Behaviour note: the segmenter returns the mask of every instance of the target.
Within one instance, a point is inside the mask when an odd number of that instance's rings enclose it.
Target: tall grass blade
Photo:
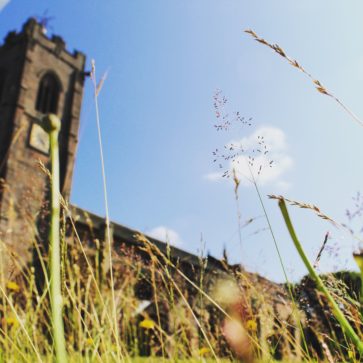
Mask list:
[[[296,249],[305,265],[308,270],[311,277],[315,282],[319,290],[324,294],[330,305],[333,313],[335,317],[338,321],[341,327],[346,334],[352,341],[355,345],[359,352],[362,357],[363,353],[363,343],[346,318],[340,309],[338,305],[326,287],[307,257],[303,248],[296,234],[288,212],[284,198],[280,196],[279,201],[279,207],[283,216],[285,223]]]
[[[58,135],[62,124],[56,115],[50,114],[43,117],[43,127],[49,135],[50,143],[51,173],[51,215],[49,236],[50,248],[50,293],[52,317],[53,336],[56,354],[56,361],[59,363],[67,363],[67,354],[65,345],[64,328],[62,313],[62,306],[63,304],[61,290],[61,265],[60,242],[60,197],[59,174],[59,154]]]
[[[106,235],[108,256],[109,262],[110,278],[112,301],[112,305],[114,324],[115,337],[116,341],[115,343],[117,348],[118,356],[123,362],[124,359],[121,350],[119,339],[119,334],[115,295],[114,286],[113,268],[112,257],[112,249],[111,234],[109,212],[108,201],[107,184],[103,151],[102,136],[101,132],[100,119],[99,107],[98,102],[98,96],[100,92],[107,75],[107,74],[102,78],[100,83],[97,86],[96,69],[95,60],[92,60],[92,68],[91,77],[93,82],[94,90],[94,98],[96,114],[96,119],[99,145],[101,164],[103,184],[104,203],[105,207],[106,219]]]

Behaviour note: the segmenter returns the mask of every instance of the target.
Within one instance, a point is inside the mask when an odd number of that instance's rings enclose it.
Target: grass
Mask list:
[[[67,363],[67,356],[65,343],[62,307],[63,309],[63,301],[61,289],[61,264],[60,241],[60,186],[59,175],[60,171],[59,160],[59,152],[58,139],[61,126],[61,122],[56,115],[51,114],[44,117],[42,126],[49,136],[50,144],[51,174],[50,182],[51,186],[51,211],[49,235],[50,251],[50,258],[49,263],[50,269],[50,295],[52,318],[52,331],[54,340],[56,359],[57,363]]]
[[[190,280],[178,266],[145,240],[144,249],[148,256],[148,261],[141,260],[136,252],[124,251],[120,257],[113,253],[115,268],[115,282],[116,309],[122,318],[119,322],[120,344],[125,362],[132,361],[142,354],[164,355],[166,361],[176,361],[191,359],[200,361],[200,355],[211,360],[214,352],[220,361],[233,361],[233,355],[221,331],[227,320],[239,322],[244,343],[248,342],[248,354],[252,353],[258,358],[270,359],[275,354],[271,349],[280,341],[278,349],[291,355],[295,351],[289,344],[297,339],[294,332],[288,329],[292,309],[290,303],[276,305],[271,294],[259,289],[272,289],[268,282],[258,280],[258,276],[239,270],[227,270],[214,276],[200,268]],[[110,312],[112,308],[112,295],[108,279],[96,274],[98,257],[103,253],[99,244],[82,249],[75,231],[68,236],[66,247],[62,239],[62,288],[65,302],[64,311],[65,334],[69,361],[80,361],[80,355],[85,362],[109,362],[118,361],[112,332],[113,322]],[[15,281],[8,282],[6,289],[7,302],[3,309],[3,323],[0,341],[3,351],[3,361],[10,362],[33,361],[38,353],[41,361],[51,361],[53,354],[50,302],[47,295],[36,285],[36,273],[34,269],[28,269]],[[135,316],[140,299],[137,295],[139,283],[146,283],[140,291],[150,290],[149,298],[155,299],[159,309],[160,321],[154,305]],[[247,311],[242,319],[235,310],[236,304]],[[204,275],[204,290],[200,289],[198,282],[202,270]],[[278,287],[277,293],[288,298],[283,289]],[[275,313],[269,309],[275,305],[280,312]],[[270,344],[271,333],[274,337],[276,344]],[[45,263],[46,254],[41,259]],[[260,323],[265,327],[261,331]]]
[[[240,266],[231,266],[225,261],[221,261],[221,269],[211,270],[207,258],[200,256],[198,267],[186,265],[172,257],[169,250],[164,254],[143,235],[136,236],[140,247],[121,246],[117,249],[112,245],[108,209],[106,174],[104,168],[100,120],[97,98],[101,88],[96,82],[95,63],[92,64],[92,74],[103,179],[106,215],[106,234],[104,240],[100,240],[90,221],[88,227],[78,228],[77,219],[59,193],[58,133],[57,120],[52,116],[47,117],[45,127],[50,137],[52,167],[49,176],[51,187],[50,253],[42,243],[33,240],[35,263],[27,266],[16,255],[8,253],[20,272],[16,277],[1,284],[0,362],[53,362],[55,357],[58,362],[128,362],[229,362],[237,361],[252,362],[298,361],[358,362],[363,351],[362,334],[362,291],[356,293],[334,275],[320,277],[308,259],[296,235],[283,197],[278,198],[281,211],[292,240],[311,276],[296,287],[289,282],[284,263],[255,176],[250,167],[251,177],[286,278],[285,286],[272,283],[255,274],[249,273]],[[334,96],[277,45],[271,45],[252,31],[248,31],[256,40],[272,49],[294,66],[311,78],[320,93],[332,97],[356,121],[361,121]],[[235,195],[237,210],[238,237],[242,245],[239,181],[234,171]],[[316,207],[301,204],[286,199],[289,203],[313,210],[321,218],[333,221]],[[217,127],[224,129],[226,124]]]
[[[108,272],[100,270],[101,262],[108,252],[102,249],[102,241],[85,239],[94,232],[91,223],[86,231],[77,230],[76,225],[67,225],[61,217],[61,251],[62,291],[64,298],[64,319],[66,343],[69,361],[102,362],[127,362],[146,361],[138,357],[143,354],[157,356],[154,361],[160,361],[164,356],[164,361],[201,361],[200,356],[211,361],[234,361],[234,345],[247,347],[238,354],[249,361],[272,361],[277,358],[299,357],[311,362],[319,357],[311,346],[309,352],[304,352],[298,321],[302,322],[304,332],[309,326],[317,340],[321,338],[326,347],[325,356],[330,354],[335,357],[355,356],[355,350],[349,341],[341,338],[329,339],[335,335],[341,336],[341,331],[334,326],[334,322],[329,315],[325,326],[320,326],[318,321],[307,322],[302,308],[295,312],[287,290],[239,268],[226,266],[224,271],[211,273],[206,270],[208,263],[203,258],[191,277],[187,276],[180,265],[161,252],[143,236],[139,236],[146,259],[140,259],[139,252],[123,248],[120,254],[112,253],[115,282],[113,300]],[[0,340],[3,362],[31,362],[37,360],[47,362],[53,360],[52,316],[49,295],[39,282],[39,271],[31,267],[23,271],[16,281],[8,281],[4,289],[2,308],[2,323]],[[340,306],[344,304],[344,313],[356,330],[360,326],[358,296],[350,301],[338,295],[342,289],[338,280],[331,276],[327,287]],[[119,318],[120,347],[123,359],[118,358],[118,350],[114,340],[112,311],[114,303]],[[147,299],[153,303],[146,309],[135,315],[141,300],[145,298],[137,295],[141,292],[148,294]],[[40,266],[46,266],[47,256],[38,245]],[[323,298],[313,309],[327,311]],[[237,342],[230,338],[237,331]],[[293,289],[294,296],[298,302],[297,292]],[[302,315],[300,321],[295,313]]]

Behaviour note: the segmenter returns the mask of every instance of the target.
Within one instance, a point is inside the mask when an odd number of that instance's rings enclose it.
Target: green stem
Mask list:
[[[308,270],[311,277],[315,282],[319,290],[324,294],[330,305],[333,313],[335,317],[338,321],[341,327],[346,334],[353,342],[357,348],[360,354],[363,355],[363,343],[346,318],[343,313],[338,306],[334,299],[313,267],[308,259],[300,242],[298,239],[291,221],[286,205],[285,200],[281,197],[279,200],[279,207],[284,218],[287,228],[295,246],[299,254],[305,265]]]
[[[65,344],[64,329],[62,311],[61,274],[60,235],[59,237],[60,219],[60,196],[59,173],[59,157],[58,136],[61,124],[57,116],[51,114],[44,117],[43,122],[43,127],[49,135],[50,145],[51,173],[51,215],[49,236],[50,246],[50,294],[52,314],[53,337],[54,341],[56,356],[57,363],[67,363],[67,356]]]

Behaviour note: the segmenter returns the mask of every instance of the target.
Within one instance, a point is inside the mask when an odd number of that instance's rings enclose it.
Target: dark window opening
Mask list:
[[[36,103],[36,110],[37,110],[44,114],[48,113],[52,113],[56,114],[58,109],[58,102],[59,98],[60,88],[59,82],[55,75],[51,74],[52,73],[47,73],[40,81],[38,93]]]

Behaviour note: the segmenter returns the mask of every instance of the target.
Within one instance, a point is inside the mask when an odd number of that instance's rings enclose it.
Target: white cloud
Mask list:
[[[264,126],[259,128],[249,136],[245,137],[238,141],[232,140],[227,145],[227,151],[229,147],[236,148],[236,145],[244,151],[230,160],[226,168],[231,171],[234,169],[241,184],[246,186],[251,185],[251,171],[260,186],[273,184],[275,186],[282,189],[286,189],[291,185],[283,179],[285,172],[291,168],[293,164],[292,158],[288,155],[287,150],[286,135],[280,128]],[[213,172],[205,176],[208,180],[217,181],[222,179],[222,173]],[[254,158],[252,165],[249,166],[249,156]],[[262,145],[258,144],[262,139]]]
[[[147,235],[154,238],[168,243],[171,245],[179,247],[184,243],[178,233],[174,230],[166,227],[164,226],[158,226],[146,232],[146,236]]]
[[[291,187],[291,183],[287,182],[283,180],[281,180],[276,183],[276,187],[277,187],[282,190],[280,191],[285,191],[289,189]]]
[[[210,173],[206,175],[205,174],[205,178],[211,181],[218,181],[222,180],[221,173],[215,172],[211,172],[213,173]]]
[[[0,0],[0,13],[6,5],[11,1],[9,0]]]

